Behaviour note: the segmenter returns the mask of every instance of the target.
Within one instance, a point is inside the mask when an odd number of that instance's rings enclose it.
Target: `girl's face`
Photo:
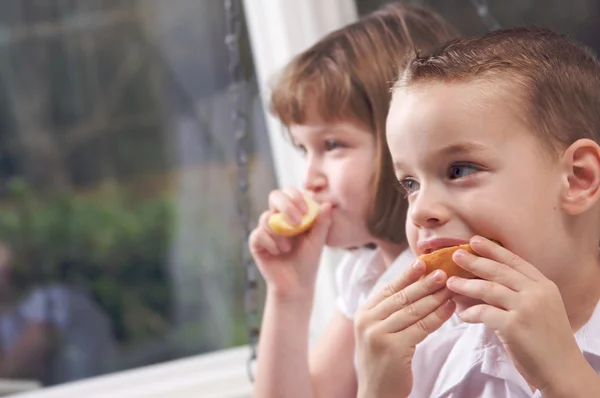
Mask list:
[[[327,246],[344,248],[360,246],[374,241],[367,227],[367,220],[374,190],[373,183],[375,175],[376,144],[374,134],[358,123],[349,121],[323,122],[317,117],[309,117],[306,124],[290,126],[290,133],[294,144],[303,152],[306,162],[304,188],[313,194],[319,203],[330,202],[333,206],[333,221],[326,242]]]

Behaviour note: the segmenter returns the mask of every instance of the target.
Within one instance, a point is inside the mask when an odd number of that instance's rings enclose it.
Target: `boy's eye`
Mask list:
[[[415,180],[410,178],[406,178],[398,181],[400,185],[405,191],[408,195],[415,192],[419,190],[420,186],[420,184]]]
[[[325,149],[328,151],[330,151],[340,147],[341,145],[340,143],[334,140],[326,140],[325,143]]]
[[[473,165],[469,164],[464,164],[460,165],[455,165],[451,166],[448,172],[448,178],[453,179],[458,179],[463,178],[479,171],[479,169]]]

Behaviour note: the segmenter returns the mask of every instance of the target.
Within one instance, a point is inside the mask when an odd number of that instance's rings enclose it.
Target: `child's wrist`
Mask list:
[[[297,307],[312,307],[314,296],[314,289],[310,288],[297,288],[293,289],[285,288],[284,289],[274,286],[267,286],[267,298],[279,304],[288,306]]]
[[[548,387],[541,392],[544,397],[553,398],[590,398],[600,396],[600,378],[593,369],[582,356],[581,359],[582,361],[579,365],[570,367],[571,371],[564,373],[553,381]]]

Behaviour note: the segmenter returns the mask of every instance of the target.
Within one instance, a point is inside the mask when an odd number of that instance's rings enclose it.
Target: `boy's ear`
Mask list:
[[[564,174],[564,188],[562,198],[562,208],[568,214],[575,215],[583,213],[595,205],[600,198],[600,146],[595,142],[589,139],[580,139],[575,142],[564,151],[561,161],[562,167]]]

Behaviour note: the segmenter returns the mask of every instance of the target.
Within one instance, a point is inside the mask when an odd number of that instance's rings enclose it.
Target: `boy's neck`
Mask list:
[[[594,258],[587,259],[583,259],[573,264],[577,264],[577,272],[573,272],[572,278],[578,277],[576,280],[571,280],[563,286],[559,286],[562,298],[573,332],[575,332],[585,325],[590,319],[600,299],[600,289],[597,288],[600,286],[600,259],[597,254]]]

